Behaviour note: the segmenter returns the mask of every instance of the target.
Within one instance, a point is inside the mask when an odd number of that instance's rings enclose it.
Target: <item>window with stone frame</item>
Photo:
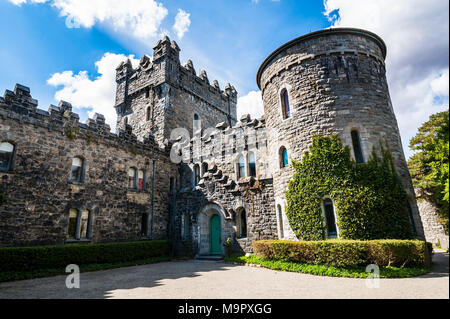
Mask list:
[[[141,217],[141,235],[145,237],[146,236],[148,236],[148,223],[149,215],[147,213],[143,213]]]
[[[290,116],[290,110],[289,97],[287,89],[283,89],[281,92],[281,101],[282,109],[283,119],[289,118]]]
[[[197,164],[195,165],[194,166],[194,186],[197,186],[200,180],[200,169],[198,164]]]
[[[280,156],[280,167],[283,168],[288,166],[289,164],[288,153],[285,147],[281,147],[280,150],[279,154]]]
[[[237,174],[238,179],[243,178],[246,176],[245,173],[245,159],[243,155],[241,155],[238,160],[237,167]]]
[[[13,158],[15,147],[14,145],[8,142],[4,142],[0,143],[0,171],[7,171],[11,170],[12,166]]]
[[[72,160],[71,175],[71,179],[70,177],[71,182],[79,183],[83,183],[84,181],[85,161],[83,158],[79,157],[74,157]]]
[[[327,238],[336,238],[338,237],[338,233],[336,225],[335,213],[334,209],[334,205],[332,200],[328,198],[325,198],[323,202],[323,206],[325,217],[327,233]]]
[[[145,190],[145,171],[143,170],[138,170],[137,182],[137,186],[138,190],[142,191]]]
[[[255,154],[252,152],[250,152],[249,155],[249,176],[256,177],[256,165]]]
[[[237,224],[238,230],[238,235],[237,233],[238,238],[246,238],[247,236],[247,219],[246,212],[244,208],[240,208],[237,212],[238,220],[238,226]]]
[[[208,170],[208,163],[204,162],[202,165],[202,177]]]
[[[354,154],[356,163],[364,163],[364,159],[362,151],[360,138],[359,133],[357,130],[353,130],[351,131],[351,135],[352,141]]]
[[[200,119],[199,115],[195,113],[193,117],[193,131],[194,133],[198,131],[199,129],[200,131],[201,126]]]
[[[150,106],[146,108],[146,120],[149,121],[151,120],[151,108]]]
[[[133,167],[130,167],[128,170],[128,188],[131,189],[137,189],[137,169]]]
[[[90,238],[91,234],[91,214],[89,210],[80,210],[75,208],[71,208],[69,212],[69,221],[67,235],[66,234],[67,239],[80,240],[86,240]]]

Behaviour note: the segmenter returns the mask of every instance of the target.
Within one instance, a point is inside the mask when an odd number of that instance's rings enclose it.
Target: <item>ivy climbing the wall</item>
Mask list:
[[[286,212],[290,225],[298,238],[305,240],[321,240],[326,238],[326,226],[322,211],[322,204],[324,197],[332,198],[337,218],[337,225],[339,232],[339,238],[364,240],[377,239],[407,239],[413,237],[413,230],[408,209],[406,194],[396,173],[390,153],[382,148],[381,157],[374,152],[366,164],[356,164],[350,155],[349,147],[344,147],[337,135],[327,137],[319,136],[314,137],[310,152],[306,153],[300,162],[293,161],[295,172],[286,192],[287,206]]]

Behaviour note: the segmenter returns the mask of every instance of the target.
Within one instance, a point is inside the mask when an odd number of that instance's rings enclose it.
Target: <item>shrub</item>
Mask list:
[[[380,267],[385,266],[405,267],[406,266],[428,266],[431,261],[428,243],[418,240],[376,240],[368,241],[346,240],[306,241],[276,241],[278,240],[253,241],[253,249],[256,256],[266,259],[311,264],[317,264],[341,267],[349,267],[364,266],[370,264],[375,264]]]
[[[76,244],[56,246],[14,247],[4,247],[0,248],[0,272],[13,271],[30,271],[35,270],[65,267],[69,264],[85,265],[92,264],[103,264],[119,262],[124,262],[147,259],[152,257],[167,256],[170,254],[170,241],[143,241],[141,242],[127,242],[113,243],[91,244]]]

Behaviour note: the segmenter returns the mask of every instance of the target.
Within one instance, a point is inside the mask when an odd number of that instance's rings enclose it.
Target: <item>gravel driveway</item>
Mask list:
[[[435,266],[432,273],[420,277],[405,279],[380,279],[379,288],[367,288],[365,279],[338,278],[317,276],[295,273],[275,271],[261,268],[241,266],[212,261],[178,261],[92,272],[81,274],[80,289],[68,289],[65,285],[66,276],[62,276],[4,283],[0,283],[0,298],[179,298],[183,299],[198,298],[257,298],[378,298],[449,298],[449,256],[444,253],[437,253],[434,257]]]

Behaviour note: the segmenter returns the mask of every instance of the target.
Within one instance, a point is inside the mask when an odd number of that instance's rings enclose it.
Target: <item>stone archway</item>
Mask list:
[[[222,208],[218,205],[214,203],[208,203],[199,211],[198,216],[198,246],[199,250],[198,251],[199,255],[210,255],[212,247],[211,246],[211,220],[213,216],[218,216],[220,219],[220,237],[219,242],[221,245],[221,253],[224,254],[224,245],[226,238],[225,216]]]

